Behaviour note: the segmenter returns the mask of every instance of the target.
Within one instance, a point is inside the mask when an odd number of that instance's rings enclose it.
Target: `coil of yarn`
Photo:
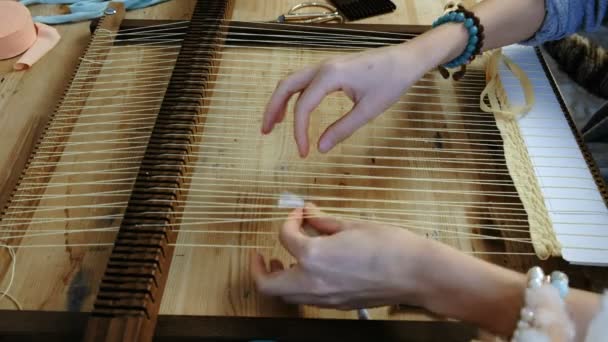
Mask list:
[[[41,23],[34,23],[31,15],[28,9],[21,3],[14,1],[6,1],[0,0],[0,60],[9,59],[21,55],[20,59],[12,66],[16,70],[27,70],[47,53],[56,46],[60,39],[60,35],[56,29]]]
[[[12,1],[0,1],[0,60],[12,58],[21,54],[28,50],[35,42],[37,38],[37,30],[35,26],[30,13],[28,9],[20,3]]]

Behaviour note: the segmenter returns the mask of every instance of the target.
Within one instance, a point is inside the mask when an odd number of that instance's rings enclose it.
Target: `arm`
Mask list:
[[[545,16],[545,0],[515,0],[511,1],[487,0],[479,3],[472,10],[479,18],[485,29],[484,51],[490,50],[523,41],[530,38],[538,31],[542,24]],[[437,50],[436,56],[427,66],[428,70],[432,69],[457,57],[462,51],[466,45],[468,34],[461,24],[446,24],[428,32],[427,34],[420,36],[418,40],[426,42],[427,51]],[[445,44],[437,44],[438,40]]]
[[[474,323],[490,331],[507,336],[514,331],[517,322],[520,316],[520,311],[524,304],[524,292],[526,285],[526,279],[525,275],[505,269],[438,244],[433,244],[430,251],[425,254],[425,264],[438,265],[440,270],[427,272],[424,281],[428,285],[422,297],[426,299],[423,306],[431,311],[444,316]],[[599,311],[600,305],[599,295],[579,290],[571,290],[566,299],[567,310],[576,328],[578,342],[583,340],[587,329],[594,315]]]
[[[264,294],[282,297],[286,302],[344,309],[353,309],[398,304],[416,305],[443,316],[475,324],[489,331],[509,336],[513,332],[523,304],[524,291],[526,284],[525,276],[462,253],[450,247],[422,237],[400,228],[356,222],[345,221],[325,215],[312,205],[308,205],[304,210],[298,209],[291,213],[280,234],[280,241],[298,262],[293,267],[286,269],[279,260],[271,260],[269,269],[259,254],[252,258],[251,270],[259,290]],[[567,306],[577,326],[577,333],[585,332],[593,315],[599,310],[599,297],[594,294],[574,290],[568,295]],[[314,229],[323,235],[312,237],[303,233],[303,225]]]

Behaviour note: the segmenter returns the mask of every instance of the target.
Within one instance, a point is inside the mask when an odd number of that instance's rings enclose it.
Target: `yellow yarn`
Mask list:
[[[501,50],[496,50],[490,55],[486,70],[486,88],[481,92],[480,105],[482,110],[502,116],[506,119],[514,120],[528,113],[535,104],[535,95],[530,80],[522,69],[508,57],[503,55]],[[518,79],[523,89],[526,103],[520,106],[514,106],[510,105],[500,79],[499,68],[501,60]],[[486,104],[485,100],[487,98],[490,104]]]
[[[530,157],[524,140],[521,133],[517,119],[528,113],[535,103],[534,91],[530,81],[525,72],[508,57],[503,55],[501,50],[496,50],[490,54],[486,69],[486,78],[487,84],[480,97],[480,105],[482,110],[494,114],[497,126],[500,131],[503,142],[505,157],[510,174],[528,217],[531,238],[535,252],[540,259],[546,259],[552,256],[561,256],[561,248],[554,231]],[[512,106],[509,102],[500,77],[499,68],[501,62],[504,62],[509,69],[519,80],[523,90],[526,103],[518,106]]]

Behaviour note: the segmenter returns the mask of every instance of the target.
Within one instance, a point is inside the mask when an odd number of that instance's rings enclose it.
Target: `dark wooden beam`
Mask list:
[[[477,336],[477,328],[455,322],[419,321],[373,321],[304,319],[292,318],[264,318],[185,316],[159,316],[154,341],[163,342],[214,341],[247,341],[259,339],[289,342],[330,341],[413,341],[469,341]],[[22,311],[6,311],[0,311],[0,342],[9,341],[26,341],[30,342],[45,341],[81,341],[89,317],[89,313],[67,312]]]
[[[153,337],[163,294],[168,277],[183,206],[176,199],[187,198],[190,169],[183,168],[193,161],[196,155],[190,146],[195,146],[205,119],[203,103],[209,95],[207,82],[214,73],[217,45],[221,42],[222,20],[231,14],[231,1],[221,0],[198,1],[195,7],[190,24],[186,33],[152,131],[123,217],[102,279],[84,337],[86,342],[150,342]],[[167,204],[161,207],[153,203],[152,198]],[[198,89],[191,91],[184,89],[198,83]],[[186,91],[191,96],[186,100],[181,97]],[[184,111],[190,115],[184,118]],[[192,80],[192,84],[183,81]]]
[[[367,48],[393,44],[404,41],[429,30],[431,26],[417,25],[354,24],[320,24],[258,23],[235,21],[228,21],[220,25],[225,31],[226,43],[230,45],[247,46],[262,46],[313,47],[322,44],[338,47],[354,47]],[[166,20],[124,20],[121,26],[121,30],[128,30],[128,36],[123,36],[119,31],[116,45],[124,45],[147,44],[181,38],[186,33],[188,25],[182,21]],[[153,30],[154,26],[162,25],[162,31]],[[130,39],[127,41],[121,41],[126,38]],[[210,23],[208,29],[212,29]]]

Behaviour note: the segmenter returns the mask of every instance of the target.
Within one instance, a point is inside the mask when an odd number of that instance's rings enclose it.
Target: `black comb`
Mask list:
[[[350,21],[362,19],[378,15],[389,13],[396,9],[396,5],[390,0],[329,0],[338,10],[342,14]]]

